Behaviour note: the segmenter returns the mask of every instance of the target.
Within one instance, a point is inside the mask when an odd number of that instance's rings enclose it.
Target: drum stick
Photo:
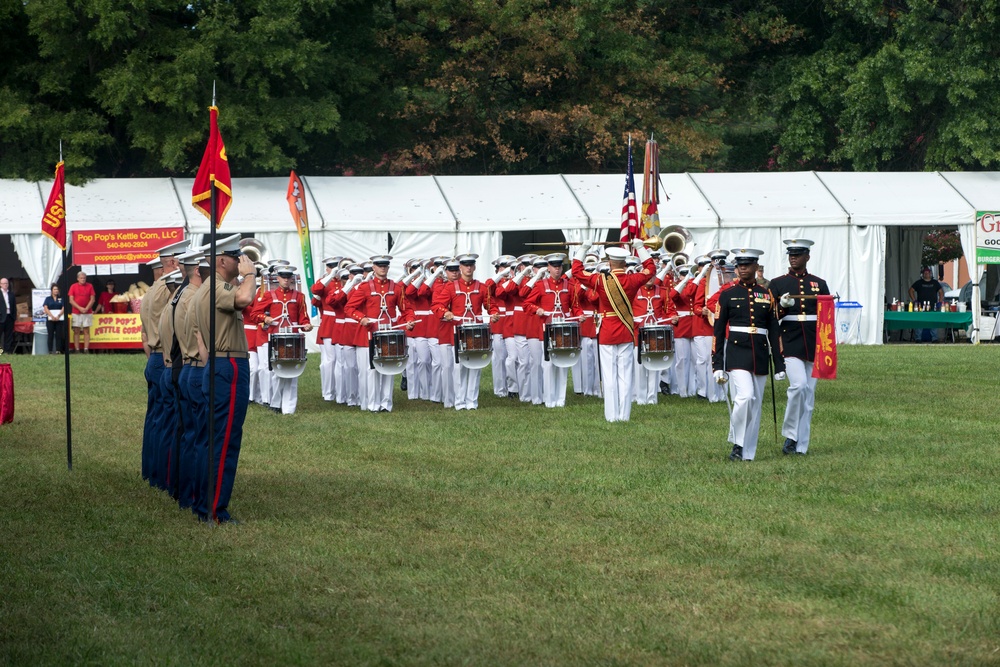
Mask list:
[[[405,323],[405,322],[400,324],[391,326],[389,329],[392,330],[403,328],[407,326],[411,323]],[[418,319],[412,321],[412,325],[423,321],[422,319]]]

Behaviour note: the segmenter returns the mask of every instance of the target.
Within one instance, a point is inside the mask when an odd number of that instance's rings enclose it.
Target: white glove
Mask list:
[[[543,278],[543,271],[537,271],[528,282],[527,287],[533,288],[538,281]]]
[[[511,267],[506,267],[498,273],[495,280],[498,282],[507,277],[510,276],[513,270]]]
[[[638,250],[645,247],[642,239],[636,237],[631,240],[630,244],[633,249]]]
[[[592,242],[588,240],[581,243],[574,254],[573,259],[583,262],[592,246]]]
[[[724,371],[720,370],[716,370],[713,374],[714,381],[719,384],[725,384],[728,379],[727,375]]]
[[[564,276],[568,279],[572,279],[572,268],[564,273]]]
[[[353,276],[343,288],[344,293],[347,294],[355,288],[361,282],[362,278],[360,274]]]
[[[431,288],[437,280],[443,276],[445,271],[444,267],[442,266],[432,273],[427,281],[428,288]]]
[[[790,296],[788,292],[787,292],[780,296],[779,305],[783,308],[790,308],[794,305],[795,301]]]
[[[656,277],[661,283],[665,278],[670,269],[670,265],[666,265],[656,274]]]
[[[785,371],[780,371],[782,372],[775,373],[774,378],[775,381],[782,381],[786,380],[787,376]]]
[[[579,246],[582,251],[586,254],[593,246],[593,242],[589,240],[584,240]]]
[[[413,281],[416,276],[414,273],[410,273],[403,276],[403,277],[399,282],[404,285],[409,285]]]
[[[325,286],[329,284],[329,283],[335,276],[336,271],[330,271],[323,276],[320,280],[321,284]]]
[[[423,270],[419,270],[412,284],[415,289],[418,289],[427,277],[427,273]]]
[[[650,252],[648,248],[638,239],[634,239],[632,243],[634,249],[637,257],[641,263],[643,263],[651,258]],[[641,243],[637,246],[635,244],[636,240]]]
[[[528,266],[516,274],[513,280],[516,285],[520,286],[524,279],[532,269],[532,266]]]
[[[694,280],[694,285],[700,285],[704,277],[708,274],[712,267],[712,263],[707,263],[709,264],[704,265],[702,269]]]
[[[674,286],[673,290],[680,294],[681,294],[690,280],[690,273],[681,280],[681,281]]]

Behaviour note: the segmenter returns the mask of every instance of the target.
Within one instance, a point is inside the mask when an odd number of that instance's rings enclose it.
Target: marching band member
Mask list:
[[[312,328],[304,294],[294,288],[296,267],[288,266],[280,266],[274,270],[277,277],[278,287],[269,291],[259,303],[255,315],[264,330],[270,334],[283,333],[282,329],[297,329],[302,332],[310,332]],[[270,380],[270,390],[269,405],[274,412],[287,415],[294,414],[297,404],[297,388],[298,378],[282,378],[272,373]]]
[[[732,405],[730,420],[729,440],[733,445],[729,460],[754,460],[759,431],[764,385],[769,371],[769,353],[774,362],[776,374],[775,379],[784,379],[784,363],[778,348],[778,324],[770,293],[756,283],[757,260],[763,251],[752,249],[734,249],[738,283],[720,293],[715,312],[713,357],[714,380],[721,384],[729,382]]]
[[[262,284],[263,280],[262,276],[267,267],[260,264],[255,264],[255,282],[257,289],[253,301],[243,309],[243,319],[244,333],[247,340],[248,350],[249,376],[249,403],[263,403],[259,398],[259,389],[258,385],[259,375],[258,335],[260,329],[258,325],[253,324],[253,312],[256,306],[257,300],[266,290]]]
[[[455,385],[455,360],[454,327],[451,322],[446,322],[439,315],[434,318],[438,323],[438,348],[439,366],[438,373],[440,377],[441,397],[442,404],[446,409],[456,406]],[[444,278],[438,281],[433,291],[432,304],[438,301],[439,293],[448,291],[450,283],[458,279],[460,274],[460,264],[457,258],[449,258],[444,263]]]
[[[543,340],[544,334],[544,322],[530,312],[527,306],[527,298],[537,283],[547,275],[547,261],[545,257],[535,256],[532,261],[532,274],[529,280],[519,288],[519,296],[523,299],[522,306],[522,319],[526,345],[522,349],[521,355],[526,354],[525,360],[529,379],[526,385],[530,396],[526,400],[522,386],[521,400],[525,402],[529,401],[534,405],[540,405],[544,403],[542,366],[544,354]]]
[[[428,336],[428,346],[431,356],[430,389],[430,398],[432,402],[443,403],[442,386],[443,370],[448,362],[447,358],[442,361],[442,352],[440,346],[442,342],[439,338],[441,327],[440,321],[433,316],[427,330]],[[428,260],[426,268],[427,276],[422,289],[429,295],[429,302],[432,302],[435,289],[446,276],[445,264],[448,258],[436,257]]]
[[[712,372],[711,355],[713,328],[709,318],[710,312],[705,309],[706,291],[711,283],[716,282],[708,278],[715,276],[715,269],[719,261],[724,261],[728,253],[724,250],[716,250],[704,257],[705,265],[702,265],[702,271],[707,265],[707,272],[696,277],[693,281],[696,287],[692,309],[691,328],[692,368],[694,375],[694,396],[705,399],[709,398],[710,387],[717,384],[712,381]]]
[[[573,301],[582,318],[580,322],[581,351],[579,361],[572,367],[573,393],[597,397],[601,397],[600,376],[598,369],[598,357],[596,315],[598,303],[596,291],[586,286],[574,275],[571,279],[573,284]],[[584,269],[588,272],[595,272],[600,257],[595,251],[591,251],[585,256]]]
[[[693,310],[698,284],[693,281],[706,273],[710,267],[709,258],[702,256],[695,260],[702,269],[698,274],[693,274],[694,267],[689,267],[690,271],[670,292],[680,320],[675,328],[675,357],[672,369],[671,393],[684,398],[694,395],[696,391],[693,363]]]
[[[489,313],[491,323],[499,320],[497,307],[490,302],[489,293],[484,284],[474,278],[477,254],[470,253],[458,256],[459,270],[459,278],[443,284],[434,294],[432,309],[436,317],[452,328],[453,332],[448,340],[454,341],[455,326],[460,323],[479,323],[479,319],[484,310]],[[481,370],[469,368],[452,360],[452,366],[454,393],[454,406],[456,410],[474,410],[478,408],[478,401]]]
[[[326,295],[340,287],[337,277],[337,268],[342,257],[328,257],[323,260],[326,269],[324,275],[311,286],[312,304],[320,310],[321,316],[320,323],[317,333],[317,343],[320,347],[321,359],[319,369],[322,396],[324,401],[334,401],[336,397],[335,379],[336,357],[336,351],[334,347],[333,334],[336,323],[336,311],[325,309],[324,304]]]
[[[769,286],[772,296],[780,295],[776,308],[780,323],[781,352],[784,358],[789,383],[786,410],[781,432],[786,438],[782,450],[784,454],[806,454],[809,448],[812,412],[814,408],[817,379],[812,376],[816,348],[818,299],[797,299],[793,295],[817,296],[830,294],[826,281],[808,272],[807,266],[814,241],[802,239],[784,240],[790,267],[787,274],[771,280]]]
[[[563,273],[563,267],[566,257],[565,253],[552,253],[543,258],[548,267],[540,269],[535,278],[542,276],[524,300],[523,307],[528,317],[536,316],[543,325],[572,316],[579,316],[579,310],[575,308],[572,301],[570,280]],[[568,372],[568,368],[557,366],[550,361],[544,360],[544,349],[540,367],[542,372],[541,397],[545,406],[550,408],[565,407]]]
[[[672,302],[657,283],[657,276],[651,274],[645,284],[640,287],[633,302],[634,318],[636,326],[634,341],[638,346],[640,327],[667,324],[676,325],[678,317]],[[637,346],[635,357],[634,401],[638,404],[657,404],[660,370],[648,370],[640,361],[639,351]]]
[[[342,286],[329,295],[326,302],[328,308],[337,314],[335,321],[336,351],[337,349],[336,382],[337,402],[350,407],[361,406],[360,387],[360,375],[356,345],[361,334],[357,320],[347,315],[346,306],[349,295],[363,280],[363,267],[353,263],[340,270],[339,279]]]
[[[695,307],[696,311],[701,307],[701,313],[709,325],[713,327],[713,337],[714,335],[714,312],[718,299],[718,294],[729,285],[738,282],[734,279],[726,282],[726,262],[729,252],[724,249],[710,251],[709,256],[712,260],[713,265],[707,280],[703,281],[704,290],[702,299],[696,298]],[[706,390],[708,401],[712,403],[726,401],[725,386],[712,381],[711,352],[711,341],[709,347],[709,365],[707,371],[707,386]]]
[[[629,275],[625,273],[625,261],[629,253],[622,248],[610,247],[606,251],[610,269],[609,275],[585,272],[582,261],[591,246],[586,240],[580,247],[572,265],[573,273],[584,284],[598,293],[600,314],[602,318],[598,336],[600,365],[603,381],[605,417],[608,422],[628,421],[631,409],[632,395],[634,340],[634,326],[632,302],[639,289],[655,272],[655,267],[641,239],[635,238],[631,244],[642,263],[642,271]]]
[[[495,304],[498,310],[499,319],[491,324],[492,346],[492,356],[491,360],[494,395],[498,397],[507,397],[511,386],[506,374],[507,358],[507,349],[505,341],[505,332],[509,331],[508,312],[505,298],[496,295],[496,284],[511,274],[511,264],[516,261],[514,257],[509,255],[502,255],[492,261],[496,275],[486,280],[485,285],[490,297],[491,302]]]
[[[276,259],[268,261],[267,270],[261,275],[261,288],[257,291],[251,312],[250,317],[257,330],[257,349],[258,363],[256,389],[259,395],[251,398],[262,406],[270,407],[273,374],[270,368],[269,359],[270,350],[269,343],[270,332],[262,323],[262,312],[265,308],[264,301],[268,293],[277,287],[277,278],[274,271],[280,266],[286,266],[290,264],[287,260]]]
[[[523,299],[520,295],[520,286],[532,270],[532,255],[526,254],[516,259],[516,270],[512,262],[511,273],[497,283],[495,295],[505,301],[508,312],[504,341],[507,353],[505,370],[508,381],[508,397],[530,402],[530,391],[528,391],[527,348],[523,307]]]
[[[361,398],[361,409],[373,412],[391,412],[393,405],[393,376],[380,373],[371,366],[369,342],[379,327],[390,328],[401,316],[409,331],[413,328],[413,313],[407,309],[402,286],[387,277],[392,257],[388,255],[372,256],[373,278],[360,284],[350,295],[347,302],[346,313],[358,322],[360,327],[367,335],[363,359],[361,353],[362,348],[358,347],[359,376],[362,380],[358,385],[366,387],[366,393]]]
[[[423,266],[422,260],[411,260],[409,271],[402,281],[405,285],[404,295],[407,304],[413,312],[415,325],[407,334],[409,346],[409,358],[406,372],[407,382],[407,395],[409,400],[431,400],[431,372],[432,359],[430,343],[432,331],[436,336],[437,327],[431,309],[431,292],[425,285],[428,275]]]
[[[147,362],[144,374],[147,382],[148,398],[141,452],[141,475],[153,487],[164,488],[162,481],[162,471],[157,468],[157,443],[160,437],[155,425],[164,407],[165,398],[161,393],[161,377],[164,368],[162,350],[159,332],[160,315],[169,301],[169,290],[162,277],[178,269],[177,257],[186,251],[188,244],[185,240],[164,246],[158,250],[159,261],[162,265],[162,273],[149,289],[143,299],[140,313],[142,342],[147,355]]]

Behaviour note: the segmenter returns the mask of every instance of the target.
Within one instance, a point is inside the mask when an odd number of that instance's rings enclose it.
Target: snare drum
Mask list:
[[[306,359],[305,335],[301,333],[276,333],[270,335],[269,348],[269,360],[271,369],[277,377],[288,379],[298,377],[304,370]]]
[[[455,331],[456,343],[455,354],[457,362],[467,369],[482,369],[489,365],[491,359],[492,337],[489,324],[480,324],[463,324],[458,326]]]
[[[408,361],[406,337],[405,331],[385,329],[372,332],[369,351],[372,367],[380,374],[393,376],[404,372]]]
[[[640,327],[639,332],[640,350],[646,352],[658,353],[674,351],[674,333],[672,325],[652,325]]]
[[[580,326],[578,322],[567,322],[554,322],[547,324],[545,330],[546,354],[549,361],[558,368],[568,368],[574,366],[579,360],[581,348]]]
[[[669,369],[672,364],[674,353],[674,334],[673,327],[669,325],[652,325],[639,328],[639,362],[649,371],[661,371]]]
[[[487,352],[491,351],[492,343],[492,338],[489,324],[477,324],[462,324],[457,327],[458,349],[459,352]]]

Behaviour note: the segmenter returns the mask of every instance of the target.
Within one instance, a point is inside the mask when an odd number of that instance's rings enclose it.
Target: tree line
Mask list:
[[[594,173],[622,171],[628,134],[639,144],[654,132],[663,171],[862,170],[995,169],[1000,161],[1000,126],[992,121],[1000,88],[997,68],[998,0],[700,0],[199,0],[191,3],[166,0],[0,0],[0,178],[50,178],[61,139],[70,181],[101,177],[192,176],[204,149],[213,84],[234,176],[285,175],[291,168],[314,175]]]

